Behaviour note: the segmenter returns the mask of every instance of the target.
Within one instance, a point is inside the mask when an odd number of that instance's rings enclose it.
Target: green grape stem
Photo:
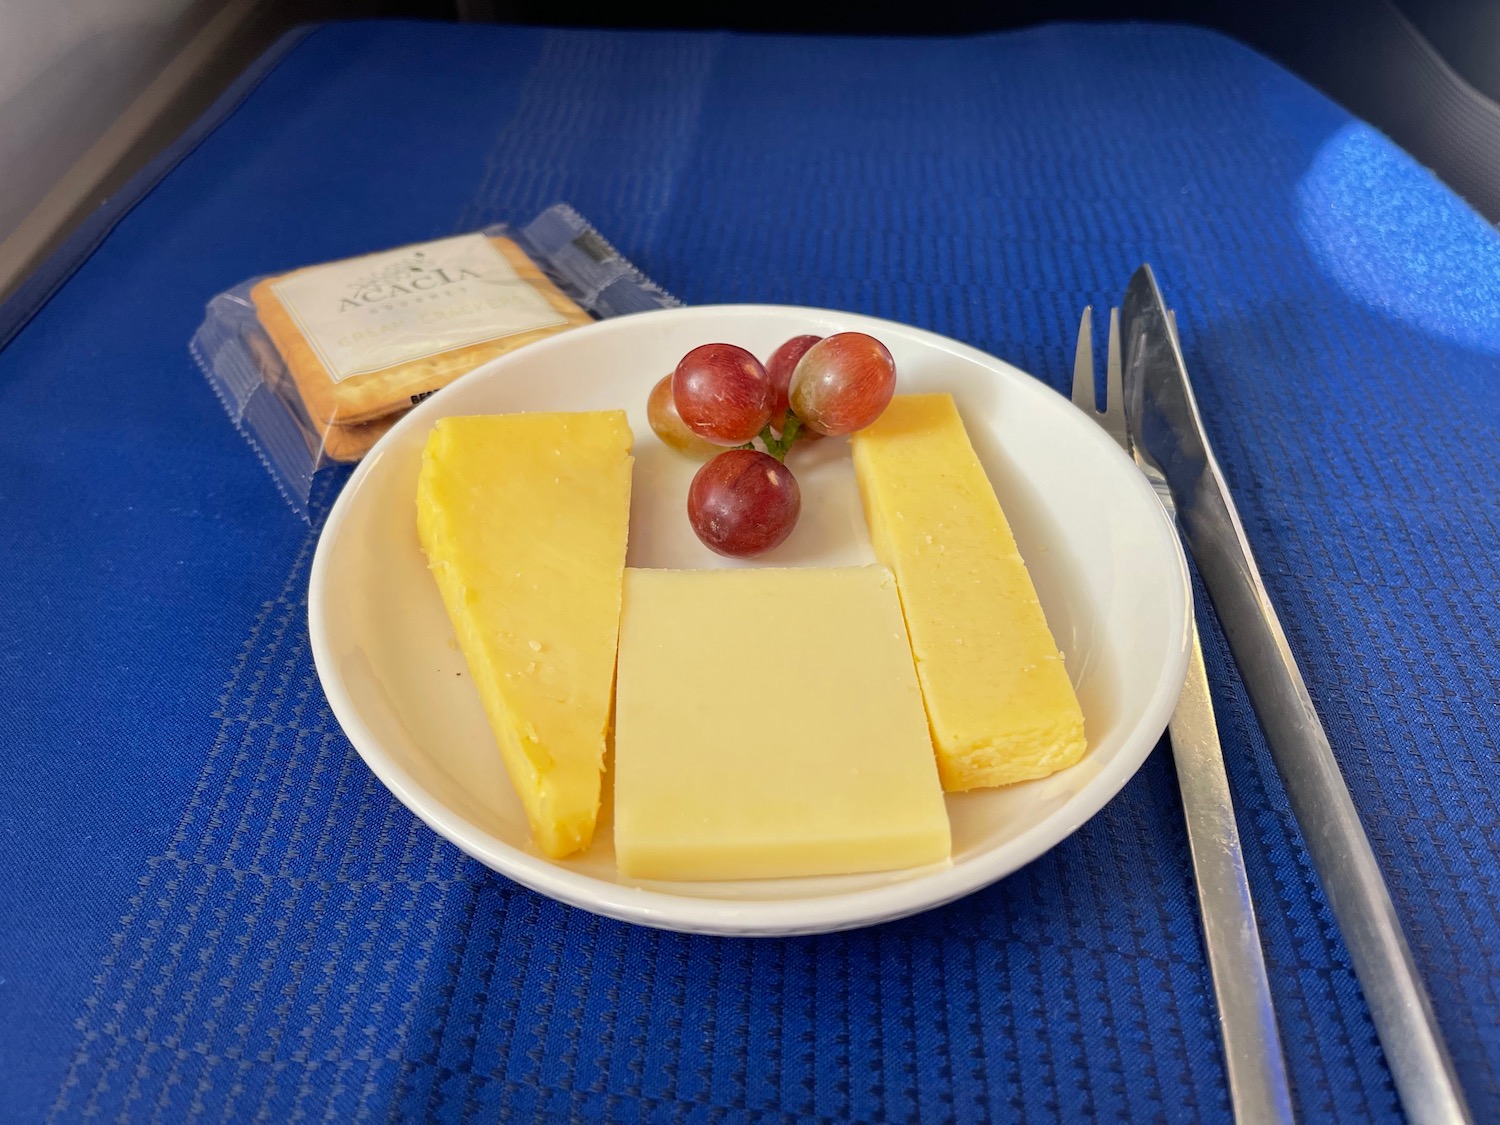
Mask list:
[[[777,439],[768,423],[759,436],[765,446],[766,452],[772,456],[779,462],[784,464],[787,453],[800,436],[803,428],[803,423],[796,415],[788,411],[784,422],[782,436]],[[753,448],[753,443],[746,447]]]

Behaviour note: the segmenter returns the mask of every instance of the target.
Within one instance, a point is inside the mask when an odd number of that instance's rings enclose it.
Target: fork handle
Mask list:
[[[1184,809],[1205,942],[1216,998],[1233,1114],[1238,1123],[1290,1123],[1294,1121],[1284,1057],[1278,1031],[1196,624],[1192,626],[1186,681],[1168,728]]]

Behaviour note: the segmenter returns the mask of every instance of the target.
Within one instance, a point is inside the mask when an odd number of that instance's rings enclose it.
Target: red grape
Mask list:
[[[789,387],[790,407],[811,430],[826,435],[847,434],[866,427],[879,417],[894,394],[896,373],[893,357],[883,344],[864,333],[848,332],[829,336],[811,347],[796,365]]]
[[[682,358],[674,373],[672,383],[673,396],[679,415],[694,433],[721,447],[744,444],[757,436],[769,421],[771,409],[771,384],[761,363],[749,351],[730,344],[712,343],[695,348]]]
[[[772,386],[773,396],[771,412],[771,423],[778,431],[783,428],[784,416],[788,408],[788,388],[794,370],[798,362],[807,351],[823,338],[815,335],[800,335],[787,340],[771,356],[766,365],[766,370]]]
[[[789,469],[768,454],[760,451],[735,449],[721,453],[699,469],[690,486],[687,506],[689,520],[701,541],[717,554],[741,558],[759,555],[781,544],[792,531],[800,512],[800,488]]]
[[[697,459],[707,459],[723,449],[700,437],[687,427],[676,408],[672,390],[673,376],[669,374],[660,379],[653,388],[648,399],[648,420],[652,429],[663,443],[678,452]]]

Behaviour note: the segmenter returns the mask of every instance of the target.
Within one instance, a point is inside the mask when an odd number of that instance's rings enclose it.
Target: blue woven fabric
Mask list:
[[[1500,687],[1500,433],[1500,238],[1401,151],[1271,64],[1221,37],[1174,27],[1061,27],[957,40],[847,40],[373,24],[324,27],[304,39],[123,218],[0,354],[0,1121],[151,1120],[1225,1121],[1225,1079],[1172,766],[1162,748],[1100,816],[1026,870],[954,906],[865,931],[797,940],[715,940],[635,929],[554,904],[489,873],[429,833],[373,780],[331,720],[308,658],[304,596],[312,540],[223,415],[184,348],[208,297],[251,275],[575,205],[648,274],[689,302],[769,301],[840,307],[908,321],[968,340],[1062,387],[1081,306],[1107,306],[1147,259],[1176,307],[1202,408],[1268,582],[1370,833],[1478,1118],[1500,1121]],[[1395,1121],[1401,1112],[1373,1028],[1216,623],[1204,613],[1205,646],[1299,1110],[1308,1121]]]

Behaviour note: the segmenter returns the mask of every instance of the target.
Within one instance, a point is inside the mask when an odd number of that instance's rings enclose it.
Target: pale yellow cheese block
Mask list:
[[[424,452],[417,493],[418,533],[512,782],[524,805],[536,845],[548,857],[563,857],[590,845],[597,816],[614,672],[630,505],[632,436],[623,411],[565,414],[522,414],[445,418],[435,425]]]
[[[717,880],[847,874],[944,862],[951,851],[949,826],[893,578],[883,566],[828,569],[626,570],[616,701],[614,776],[615,847],[619,871],[627,877],[655,880]]]
[[[874,425],[852,436],[853,460],[876,555],[895,572],[944,788],[959,791],[1043,777],[1078,761],[1086,749],[1083,715],[1029,575],[992,486],[974,452],[952,398],[947,394],[898,395]]]

